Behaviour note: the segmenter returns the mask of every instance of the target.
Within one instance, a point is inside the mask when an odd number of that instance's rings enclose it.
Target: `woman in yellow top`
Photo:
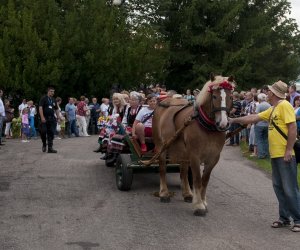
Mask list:
[[[294,232],[300,232],[300,195],[297,180],[297,165],[294,153],[293,146],[295,142],[297,134],[295,114],[292,105],[284,99],[288,89],[286,83],[279,81],[268,87],[269,89],[267,94],[268,100],[272,106],[264,112],[243,117],[229,119],[231,123],[240,123],[244,124],[255,123],[262,120],[269,121],[269,129],[268,133],[269,147],[272,169],[272,177],[273,187],[279,203],[279,219],[273,222],[271,226],[273,228],[279,228],[289,226],[291,225],[290,216],[293,220],[294,224],[291,230]],[[285,139],[278,130],[278,128],[288,137]]]

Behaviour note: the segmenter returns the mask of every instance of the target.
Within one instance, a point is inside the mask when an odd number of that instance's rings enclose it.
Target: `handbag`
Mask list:
[[[299,163],[300,161],[300,140],[298,139],[297,138],[293,148],[295,153],[296,162]],[[286,134],[275,124],[273,120],[271,122],[272,124],[279,133],[287,140],[288,140],[288,138]]]
[[[5,115],[5,122],[12,122],[12,120],[14,117],[14,113],[7,110],[5,112],[6,117]]]

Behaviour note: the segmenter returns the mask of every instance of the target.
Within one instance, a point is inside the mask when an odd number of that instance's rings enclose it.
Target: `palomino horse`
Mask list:
[[[180,171],[182,194],[186,202],[193,202],[195,206],[194,211],[194,215],[201,216],[205,215],[207,211],[206,190],[212,170],[219,160],[221,151],[225,142],[225,132],[229,127],[228,118],[228,114],[232,106],[233,77],[212,76],[210,81],[205,84],[197,98],[194,106],[188,105],[186,100],[169,98],[162,102],[155,110],[153,120],[153,137],[156,149],[159,153],[166,141],[170,140],[189,118],[192,119],[186,127],[164,152],[162,150],[159,158],[160,178],[160,190],[159,194],[161,202],[169,202],[170,198],[168,188],[166,182],[166,156],[171,162],[180,163],[181,167]],[[187,177],[188,167],[191,167],[193,178],[193,194],[192,194]],[[200,164],[204,164],[204,169],[201,176],[200,168]]]

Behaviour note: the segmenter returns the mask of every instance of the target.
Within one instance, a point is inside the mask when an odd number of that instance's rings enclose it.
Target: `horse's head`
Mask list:
[[[229,77],[217,76],[211,75],[210,81],[205,84],[200,94],[197,98],[197,104],[205,110],[205,112],[208,116],[212,123],[214,123],[217,130],[220,131],[226,131],[230,125],[228,121],[228,116],[230,111],[232,107],[232,92],[234,88],[234,81],[233,77]]]

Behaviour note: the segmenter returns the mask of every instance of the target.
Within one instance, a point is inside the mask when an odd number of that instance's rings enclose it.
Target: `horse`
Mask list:
[[[180,163],[180,172],[182,195],[185,202],[194,202],[194,215],[199,216],[204,216],[207,212],[206,190],[210,177],[211,172],[219,160],[222,149],[225,143],[226,132],[229,128],[228,116],[232,106],[232,94],[235,84],[233,77],[227,77],[211,75],[210,80],[205,83],[200,93],[197,97],[194,105],[189,105],[187,101],[183,99],[175,99],[169,98],[161,102],[155,110],[152,123],[153,136],[156,152],[159,152],[159,158],[160,187],[159,196],[161,202],[170,202],[170,196],[167,185],[166,178],[166,164],[167,156],[170,163]],[[193,194],[188,181],[188,170],[190,166],[193,178]],[[171,138],[177,138],[164,150],[165,145]],[[202,163],[204,167],[202,175],[200,169]],[[183,123],[187,125],[183,128]],[[179,129],[183,132],[178,133]]]

